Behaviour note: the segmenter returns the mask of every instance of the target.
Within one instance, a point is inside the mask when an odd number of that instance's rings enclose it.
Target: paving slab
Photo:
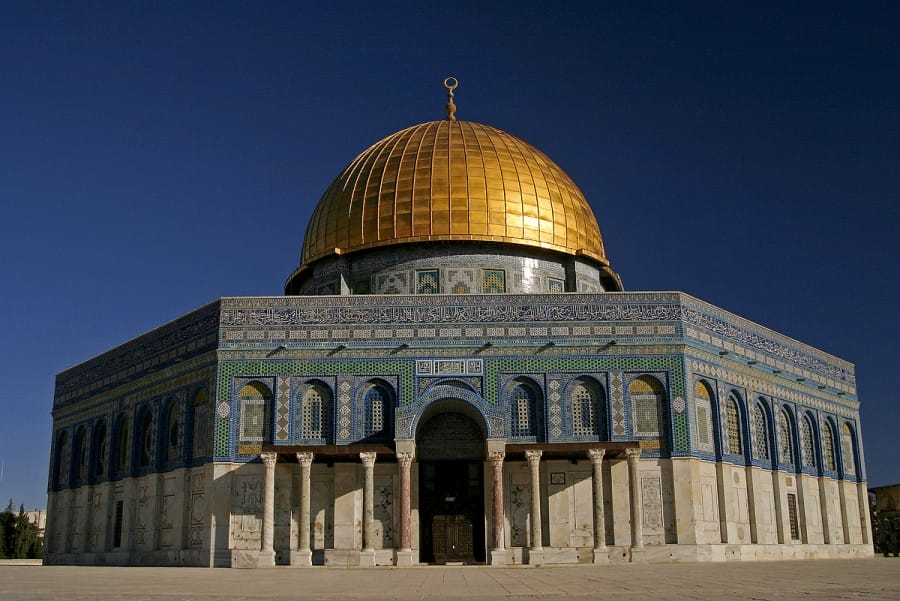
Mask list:
[[[69,601],[272,601],[314,599],[332,601],[386,599],[397,600],[444,599],[451,600],[584,599],[650,601],[835,600],[859,599],[900,601],[900,558],[878,558],[859,560],[840,560],[667,564],[592,565],[494,568],[483,566],[420,566],[409,568],[278,568],[266,570],[135,567],[104,567],[0,565],[0,601],[64,600]]]

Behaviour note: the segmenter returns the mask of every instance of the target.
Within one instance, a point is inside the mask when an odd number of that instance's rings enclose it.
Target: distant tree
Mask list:
[[[0,515],[0,558],[9,558],[18,559],[42,557],[42,544],[37,526],[29,520],[23,505],[21,504],[17,515],[13,510],[13,503],[12,499],[6,508]]]

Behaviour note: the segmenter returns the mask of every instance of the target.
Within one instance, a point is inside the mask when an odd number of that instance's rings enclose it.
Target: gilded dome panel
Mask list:
[[[574,255],[585,255],[608,265],[597,221],[586,199],[569,177],[548,157],[525,142],[501,130],[473,122],[442,120],[417,125],[393,134],[371,146],[350,163],[326,191],[314,211],[307,228],[302,255],[303,265],[332,254],[344,254],[368,248],[404,243],[448,240],[499,242],[538,247]]]

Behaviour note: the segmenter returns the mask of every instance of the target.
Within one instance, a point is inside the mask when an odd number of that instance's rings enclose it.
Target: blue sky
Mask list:
[[[523,2],[152,2],[7,2],[0,17],[0,204],[2,208],[0,344],[0,499],[45,506],[54,376],[59,372],[221,296],[280,294],[284,280],[297,265],[306,221],[325,187],[354,156],[382,137],[407,126],[444,117],[443,77],[457,76],[458,118],[496,125],[542,149],[579,184],[597,214],[609,257],[629,290],[681,290],[856,363],[870,484],[900,483],[897,320],[900,163],[900,7],[897,3],[669,3]]]

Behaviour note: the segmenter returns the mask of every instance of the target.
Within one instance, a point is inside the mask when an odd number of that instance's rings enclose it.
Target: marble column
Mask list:
[[[412,565],[411,532],[411,481],[410,474],[413,457],[412,453],[406,452],[397,452],[396,456],[399,468],[400,486],[400,546],[396,556],[396,565]]]
[[[593,563],[609,563],[609,554],[606,542],[605,522],[603,496],[603,486],[602,463],[605,453],[605,449],[589,449],[587,453],[592,465],[593,503],[593,522],[594,550]]]
[[[310,513],[311,491],[311,468],[315,454],[308,452],[297,452],[296,456],[301,469],[301,479],[300,504],[298,518],[298,549],[293,558],[292,565],[305,566],[312,565],[311,559],[310,536]]]
[[[543,452],[539,450],[528,450],[524,452],[529,465],[531,486],[531,535],[529,555],[529,564],[538,564],[543,563],[542,530],[541,505],[540,470],[540,460]]]
[[[625,449],[625,453],[628,465],[629,479],[629,485],[631,508],[631,526],[632,552],[636,549],[643,550],[642,529],[642,504],[639,471],[639,461],[641,450],[638,448]]]
[[[364,467],[363,510],[363,547],[360,553],[359,566],[375,567],[374,530],[374,468],[376,457],[376,452],[364,452],[359,454]]]
[[[505,519],[504,512],[503,471],[505,452],[501,451],[491,451],[489,455],[489,460],[492,466],[493,476],[492,512],[493,532],[493,546],[491,552],[491,565],[506,565],[506,559],[504,524]]]
[[[262,535],[261,550],[259,554],[257,567],[275,567],[275,555],[273,546],[274,534],[274,510],[275,488],[275,469],[277,461],[277,453],[268,452],[260,455],[265,467]]]

